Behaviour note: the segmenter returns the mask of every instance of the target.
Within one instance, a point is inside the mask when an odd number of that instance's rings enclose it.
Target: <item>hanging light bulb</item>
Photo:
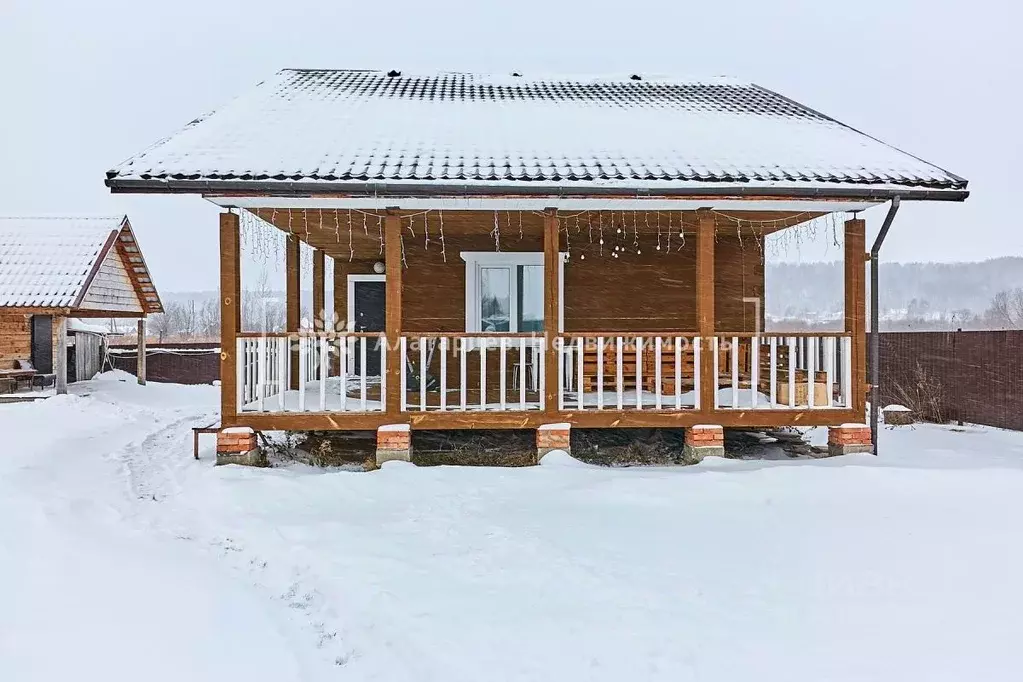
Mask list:
[[[580,260],[585,260],[585,254],[581,254],[580,256]]]

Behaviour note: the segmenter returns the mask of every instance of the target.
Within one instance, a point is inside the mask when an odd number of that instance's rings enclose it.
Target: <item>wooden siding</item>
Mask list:
[[[657,251],[657,214],[626,214],[624,236],[615,232],[622,221],[621,212],[615,212],[615,228],[608,213],[603,214],[605,242],[601,256],[599,220],[597,213],[561,219],[561,249],[572,254],[565,266],[564,318],[566,331],[647,331],[696,329],[696,212],[674,212],[671,252],[667,250],[668,214],[661,213],[661,251]],[[402,274],[403,312],[402,329],[407,332],[456,332],[465,330],[465,264],[459,255],[463,251],[543,252],[543,217],[537,212],[498,212],[496,233],[494,212],[444,211],[443,216],[444,237],[441,241],[440,217],[436,212],[401,218],[401,236],[406,266]],[[262,211],[258,214],[316,247],[335,259],[337,313],[345,320],[347,275],[373,273],[373,263],[382,260],[376,216],[369,216],[364,227],[361,214],[355,214],[350,236],[347,211],[340,211],[336,226],[334,211]],[[764,297],[763,237],[744,227],[742,236],[728,220],[717,215],[715,246],[715,329],[723,331],[755,331],[758,305],[742,299]],[[619,259],[610,257],[615,240],[627,249]],[[748,215],[748,219],[778,219],[781,214]],[[810,214],[792,215],[792,225],[810,218]],[[641,253],[637,254],[633,245],[638,232]],[[684,223],[685,245],[678,233]]]
[[[11,368],[14,360],[27,358],[31,357],[31,316],[19,313],[12,313],[0,312],[0,368]]]
[[[124,312],[136,312],[143,315],[143,309],[137,293],[118,250],[111,247],[104,259],[89,286],[79,306],[79,309]]]

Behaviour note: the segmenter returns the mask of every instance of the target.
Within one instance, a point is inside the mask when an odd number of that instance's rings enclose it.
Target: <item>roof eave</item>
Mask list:
[[[484,184],[424,182],[420,183],[406,182],[399,184],[384,182],[320,182],[276,180],[223,180],[142,178],[121,178],[114,176],[105,180],[112,193],[299,196],[332,195],[384,197],[433,196],[489,196],[632,197],[692,198],[697,197],[777,198],[781,197],[873,201],[885,201],[897,196],[904,201],[965,201],[969,194],[966,188],[937,188],[914,186],[881,186],[817,185],[810,187],[794,185],[761,186],[738,183],[709,183],[705,186],[669,187],[663,188],[589,185],[576,188],[538,183]]]

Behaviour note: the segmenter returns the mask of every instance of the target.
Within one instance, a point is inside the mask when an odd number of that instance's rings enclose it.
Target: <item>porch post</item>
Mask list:
[[[301,278],[300,243],[296,235],[288,235],[286,239],[286,325],[285,330],[290,333],[295,333],[299,332],[301,313]],[[297,341],[293,340],[288,342],[291,347],[289,385],[291,390],[299,390],[299,367],[301,359]]]
[[[714,348],[712,337],[715,333],[715,302],[714,279],[715,223],[714,216],[708,211],[701,211],[698,215],[698,222],[696,240],[697,257],[696,264],[696,305],[698,329],[702,342],[700,361],[700,411],[709,412],[713,410],[714,402],[715,385],[713,352]]]
[[[240,330],[241,291],[240,274],[240,246],[239,215],[232,213],[221,213],[220,218],[220,285],[221,307],[221,420],[226,425],[230,424],[237,415],[237,334]]]
[[[337,259],[333,259],[333,278],[334,282],[333,295],[333,300],[334,324],[347,330],[352,331],[347,329],[348,314],[347,307],[347,279],[348,269]]]
[[[545,347],[544,380],[545,389],[544,402],[546,414],[554,415],[558,410],[558,349],[554,346],[559,332],[558,326],[559,318],[558,294],[559,274],[559,222],[556,208],[546,208],[544,214],[544,325]]]
[[[313,327],[314,331],[319,332],[324,331],[326,321],[325,316],[325,254],[320,248],[313,251],[312,273],[313,279],[313,290],[312,294],[313,300],[312,312],[313,320]]]
[[[402,257],[400,216],[397,208],[388,208],[384,217],[385,257],[385,323],[387,350],[386,359],[386,411],[390,419],[399,419],[401,400],[401,378],[403,370],[399,347],[402,322]]]
[[[850,219],[844,223],[844,260],[845,264],[844,289],[845,332],[852,336],[852,379],[851,383],[853,395],[852,406],[857,415],[865,415],[867,383],[866,374],[866,334],[865,285],[866,279],[865,266],[865,221],[861,219]]]
[[[56,339],[56,356],[54,360],[55,384],[55,390],[57,394],[67,394],[67,372],[68,368],[67,357],[67,317],[62,316],[57,318]]]
[[[140,317],[137,322],[137,358],[136,369],[137,381],[139,385],[146,385],[146,317]]]

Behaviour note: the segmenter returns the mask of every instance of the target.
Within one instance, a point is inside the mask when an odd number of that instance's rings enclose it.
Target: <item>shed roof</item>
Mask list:
[[[126,266],[143,310],[147,312],[162,312],[162,307],[126,216],[90,217],[0,217],[0,308],[40,308],[73,309],[82,301],[99,266],[112,248],[137,254],[133,262],[128,254]]]
[[[202,117],[108,172],[108,185],[120,191],[213,191],[230,181],[232,189],[258,183],[272,191],[274,183],[308,183],[333,192],[345,184],[377,183],[377,189],[456,184],[507,189],[533,184],[572,189],[609,188],[643,191],[719,184],[791,188],[877,187],[964,190],[966,180],[756,84],[733,79],[587,78],[536,78],[459,73],[419,75],[375,71],[286,69],[217,111]]]

